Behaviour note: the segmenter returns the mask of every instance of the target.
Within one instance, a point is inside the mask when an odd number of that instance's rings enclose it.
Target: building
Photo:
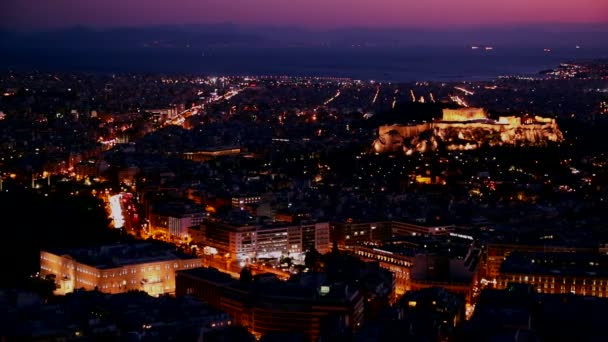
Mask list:
[[[145,293],[136,291],[118,294],[108,294],[97,291],[76,291],[65,296],[59,296],[50,301],[32,302],[17,304],[10,293],[0,291],[0,302],[8,304],[0,315],[3,324],[0,330],[0,340],[55,341],[72,341],[76,340],[101,341],[131,340],[135,341],[166,340],[194,341],[207,339],[210,334],[223,331],[232,326],[232,318],[225,313],[211,307],[199,299],[188,296],[175,297],[171,296],[152,297]]]
[[[570,293],[580,295],[598,297],[608,297],[608,256],[597,253],[545,253],[541,252],[531,253],[514,252],[510,254],[502,264],[497,279],[497,288],[501,289],[505,288],[511,283],[519,283],[532,286],[538,293],[559,294],[565,294]]]
[[[410,276],[411,267],[413,266],[413,254],[395,252],[391,251],[392,248],[357,246],[352,249],[352,253],[363,260],[370,260],[379,261],[379,266],[392,272],[395,278],[395,295],[402,295],[409,290]]]
[[[136,178],[140,171],[139,167],[135,166],[129,166],[118,171],[118,179],[119,183],[122,183],[128,186],[135,186],[136,184]]]
[[[470,251],[465,254],[455,254],[438,252],[420,253],[415,256],[411,273],[409,288],[412,291],[435,287],[440,287],[454,294],[461,296],[465,300],[467,304],[472,303],[474,289],[478,282],[477,271],[479,251]]]
[[[200,225],[208,215],[202,206],[186,201],[175,199],[156,203],[152,207],[149,217],[150,227],[152,231],[160,231],[175,239],[183,240],[188,239],[189,235],[188,228]]]
[[[378,261],[381,267],[394,273],[396,286],[395,291],[398,296],[409,291],[419,290],[432,287],[441,287],[453,293],[463,296],[467,303],[471,302],[473,292],[478,280],[479,262],[481,258],[481,249],[469,240],[455,236],[430,236],[412,235],[379,244],[375,243],[353,247],[352,253],[362,259]]]
[[[40,272],[43,277],[54,277],[57,285],[57,293],[62,294],[68,293],[78,289],[92,290],[96,289],[105,293],[121,293],[133,290],[139,290],[144,291],[151,295],[157,295],[175,292],[175,272],[179,270],[200,267],[202,263],[201,259],[177,251],[173,245],[155,241],[125,244],[104,245],[99,247],[61,250],[41,250],[40,255]]]
[[[594,253],[598,252],[598,247],[578,246],[570,246],[550,244],[514,243],[499,243],[493,242],[487,244],[486,249],[485,265],[484,270],[484,275],[490,282],[494,283],[499,275],[502,264],[507,257],[513,252],[534,253],[542,252],[545,253]]]
[[[533,144],[564,141],[563,134],[554,119],[528,115],[521,116],[504,116],[493,120],[484,109],[469,107],[454,109],[443,109],[442,118],[431,122],[423,122],[412,124],[398,124],[382,125],[378,127],[378,137],[372,144],[374,150],[378,153],[403,151],[411,154],[413,150],[406,148],[404,142],[408,139],[417,136],[426,131],[431,131],[438,137],[446,142],[453,141],[455,137],[463,137],[467,141],[446,143],[445,148],[449,150],[467,150],[477,148],[487,142],[490,146],[522,144]],[[475,130],[484,134],[473,134]]]
[[[404,236],[423,236],[446,235],[453,230],[454,226],[446,226],[424,225],[423,224],[397,221],[356,222],[351,219],[338,222],[330,222],[331,238],[332,242],[335,241],[339,248],[347,249],[357,245],[367,244],[371,242],[378,243],[385,241],[393,237]]]
[[[606,320],[603,314],[608,308],[608,299],[570,294],[539,294],[531,284],[509,284],[505,289],[485,289],[481,291],[477,305],[471,319],[464,324],[457,335],[451,340],[456,342],[475,341],[599,341],[604,339],[606,328]]]
[[[234,279],[228,275],[211,268],[199,268],[177,272],[177,295],[191,295],[208,302],[210,306],[228,313],[235,320],[235,324],[246,327],[250,332],[259,337],[270,332],[303,332],[310,341],[317,341],[324,329],[338,327],[357,329],[363,321],[364,301],[361,292],[357,289],[343,285],[323,283],[323,276],[316,281],[284,282],[272,277],[261,277],[248,284]]]
[[[237,196],[233,196],[231,199],[231,204],[233,208],[238,208],[242,210],[245,209],[246,206],[250,206],[254,204],[259,204],[261,200],[261,196],[257,195],[239,195]]]
[[[164,121],[175,118],[178,114],[178,108],[174,107],[170,107],[172,108],[162,108],[148,109],[147,112],[153,115],[154,120],[157,121]]]
[[[229,222],[218,220],[207,220],[201,226],[201,233],[204,237],[203,245],[214,249],[218,254],[242,261],[250,260],[258,258],[277,258],[283,255],[303,253],[314,248],[321,253],[325,253],[330,250],[329,227],[328,222],[302,222],[295,224],[270,224],[262,225],[239,222]]]
[[[103,160],[86,159],[88,160],[83,160],[79,162],[74,165],[74,170],[77,179],[94,178],[98,177],[109,168],[108,163]]]
[[[446,226],[431,225],[417,224],[407,222],[397,221],[391,221],[391,229],[393,236],[407,236],[411,235],[414,236],[419,235],[426,236],[443,235],[447,235],[454,230],[454,226],[450,225]]]
[[[398,312],[398,321],[401,321],[403,325],[410,327],[410,333],[413,340],[440,341],[446,341],[450,339],[458,325],[465,320],[465,303],[462,297],[454,294],[439,287],[431,287],[416,291],[410,291],[400,298],[396,305]]]
[[[363,243],[386,240],[392,237],[391,225],[391,221],[357,222],[350,218],[343,221],[335,221],[330,223],[331,239],[332,243],[335,243],[341,249],[346,249]]]
[[[191,160],[197,162],[204,162],[222,156],[239,155],[241,152],[241,148],[236,146],[218,146],[216,147],[211,147],[201,150],[197,151],[185,152],[183,154],[183,159]]]

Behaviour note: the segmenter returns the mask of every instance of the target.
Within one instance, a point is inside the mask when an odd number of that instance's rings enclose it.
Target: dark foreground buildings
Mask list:
[[[256,276],[249,282],[243,279],[237,280],[212,268],[199,268],[178,272],[176,279],[177,284],[176,295],[191,295],[204,300],[212,307],[225,311],[235,319],[235,324],[243,326],[258,337],[274,332],[302,332],[309,340],[316,341],[323,335],[329,335],[338,330],[352,330],[360,326],[363,320],[364,300],[360,290],[342,283],[329,283],[324,274],[308,273],[284,283],[273,275],[263,274]]]

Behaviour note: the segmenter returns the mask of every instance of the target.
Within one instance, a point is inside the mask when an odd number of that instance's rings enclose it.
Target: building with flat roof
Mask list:
[[[379,262],[380,266],[392,272],[396,280],[395,293],[399,295],[412,291],[432,287],[442,287],[453,293],[461,295],[470,303],[473,290],[478,280],[479,262],[481,258],[481,249],[469,239],[451,235],[445,236],[432,235],[432,236],[412,235],[392,239],[392,241],[355,246],[350,252],[364,260],[374,260]]]
[[[117,294],[109,294],[96,291],[84,291],[80,290],[63,296],[58,296],[50,301],[29,302],[25,305],[19,305],[14,294],[7,291],[0,291],[0,301],[5,309],[0,314],[0,335],[2,340],[53,341],[148,341],[152,340],[159,341],[175,340],[184,341],[211,340],[209,335],[224,331],[232,327],[232,318],[222,311],[213,308],[199,299],[188,296],[175,297],[171,296],[153,297],[139,291]]]
[[[544,243],[529,241],[523,241],[518,243],[513,241],[503,242],[489,242],[486,246],[484,265],[484,274],[486,278],[492,282],[496,280],[500,273],[501,266],[508,256],[512,253],[518,252],[527,253],[596,253],[600,250],[597,246],[590,246],[577,244],[568,246],[567,242],[561,241],[557,244],[550,241],[540,241]]]
[[[481,291],[478,302],[471,318],[462,327],[459,333],[451,340],[456,342],[473,341],[600,341],[605,339],[606,321],[604,313],[608,308],[608,299],[570,294],[548,294],[538,293],[533,285],[512,283],[503,289],[485,289]]]
[[[497,279],[497,288],[505,288],[511,283],[519,283],[532,286],[538,293],[559,294],[565,294],[569,293],[597,297],[608,297],[608,256],[597,253],[554,253],[532,252],[527,253],[515,252],[509,255],[502,264]]]
[[[270,332],[303,332],[310,341],[317,341],[324,328],[343,327],[356,330],[363,321],[364,298],[359,289],[342,284],[333,284],[325,282],[324,276],[297,282],[293,281],[284,282],[272,277],[260,277],[249,283],[242,282],[211,268],[198,268],[178,272],[176,295],[191,295],[204,300],[211,306],[226,312],[234,319],[236,324],[247,328],[250,332],[259,337]]]
[[[328,222],[311,222],[264,224],[253,224],[242,222],[230,222],[218,220],[207,220],[201,226],[202,245],[210,248],[220,255],[226,255],[232,259],[243,261],[259,258],[276,258],[286,255],[303,253],[314,248],[321,253],[326,253],[330,250],[329,227]]]
[[[41,250],[40,255],[40,272],[42,276],[54,276],[58,287],[56,291],[60,295],[79,289],[92,290],[96,289],[105,293],[121,293],[133,290],[139,290],[144,291],[151,295],[170,294],[175,292],[175,271],[202,266],[202,259],[177,251],[173,245],[160,242],[140,242],[133,243],[106,245],[88,248]]]
[[[160,201],[154,204],[149,215],[150,227],[152,231],[160,231],[174,239],[183,240],[189,238],[189,228],[200,225],[208,215],[202,206],[196,204],[191,201],[172,199],[170,200]]]
[[[217,146],[215,147],[209,147],[198,151],[194,151],[184,152],[183,155],[184,159],[191,160],[197,162],[204,162],[222,156],[237,155],[241,153],[241,148],[237,146]]]
[[[423,236],[448,235],[454,228],[454,226],[449,226],[431,225],[401,221],[356,221],[352,219],[347,219],[343,221],[334,221],[330,222],[331,240],[337,244],[339,248],[344,249],[354,248],[352,247],[370,242],[375,242],[380,243],[393,237],[404,236]]]

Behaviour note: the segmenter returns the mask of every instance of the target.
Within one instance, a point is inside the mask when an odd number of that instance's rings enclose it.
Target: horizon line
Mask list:
[[[546,28],[550,28],[555,25],[560,26],[560,28],[593,28],[608,29],[608,21],[582,22],[563,22],[557,21],[535,22],[517,22],[497,24],[496,23],[460,24],[427,27],[422,25],[386,26],[346,25],[319,27],[304,25],[268,24],[243,23],[225,22],[212,22],[190,23],[181,24],[179,23],[167,23],[143,25],[113,25],[107,26],[97,25],[77,24],[61,26],[41,27],[25,27],[3,26],[0,23],[0,31],[6,32],[23,33],[58,32],[73,29],[81,29],[99,32],[126,29],[151,29],[174,28],[199,28],[229,26],[239,28],[270,29],[294,29],[311,32],[320,32],[350,30],[386,31],[395,30],[412,30],[433,32],[451,30],[495,29],[495,30],[506,29],[512,30],[537,28],[541,27]]]

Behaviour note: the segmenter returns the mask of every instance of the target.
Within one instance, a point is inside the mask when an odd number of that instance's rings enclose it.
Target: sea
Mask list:
[[[14,51],[0,55],[0,62],[3,70],[27,71],[31,70],[50,71],[75,71],[102,73],[192,74],[204,76],[295,76],[318,77],[342,77],[361,80],[372,80],[385,82],[436,81],[468,81],[491,80],[503,76],[538,76],[541,71],[554,68],[562,63],[571,61],[608,58],[608,48],[587,48],[583,46],[564,47],[550,50],[542,47],[502,47],[498,46],[473,48],[469,46],[434,47],[282,47],[278,48],[226,47],[203,49],[179,48],[142,48],[126,50],[82,49],[69,49],[53,50],[32,48],[26,50]]]

